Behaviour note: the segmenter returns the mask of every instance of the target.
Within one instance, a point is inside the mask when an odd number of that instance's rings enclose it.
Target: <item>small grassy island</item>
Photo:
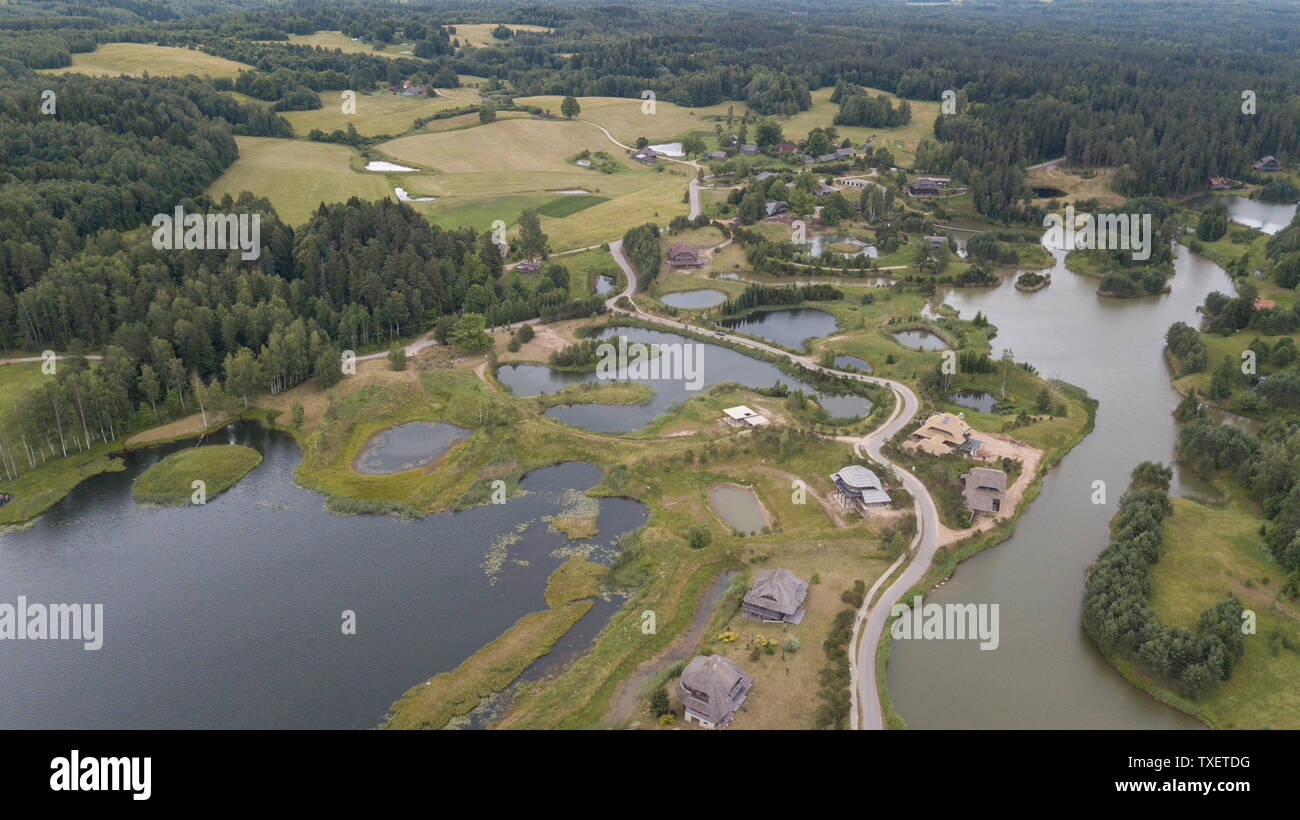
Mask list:
[[[232,486],[262,461],[262,455],[251,448],[239,445],[213,445],[190,448],[171,454],[149,468],[138,477],[131,490],[137,503],[168,505],[182,505],[191,503],[194,481],[201,480],[206,484],[205,494],[208,500]]]

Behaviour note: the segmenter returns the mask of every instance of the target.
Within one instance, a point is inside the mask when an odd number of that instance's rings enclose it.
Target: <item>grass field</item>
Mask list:
[[[477,48],[495,45],[502,45],[511,43],[513,39],[504,41],[495,39],[491,35],[492,30],[497,27],[498,23],[488,23],[484,24],[459,24],[454,26],[453,39],[458,39],[462,45],[471,45]],[[506,24],[507,28],[517,32],[546,32],[552,30],[547,27],[523,24]]]
[[[212,77],[233,77],[245,70],[252,70],[252,66],[207,54],[197,50],[135,43],[104,43],[93,52],[72,55],[72,66],[43,70],[39,73],[55,74],[78,73],[90,75],[139,76],[146,73],[152,76],[181,76],[189,74]]]
[[[342,114],[340,91],[321,92],[323,107],[315,110],[283,112],[282,116],[289,120],[298,136],[305,136],[314,128],[328,133],[340,129],[345,129],[350,122],[362,136],[401,135],[410,130],[415,120],[445,110],[465,105],[464,101],[455,100],[439,96],[404,97],[386,92],[357,95],[355,114]],[[478,115],[470,115],[476,122]]]
[[[639,137],[645,137],[652,143],[675,141],[693,132],[699,133],[709,140],[714,140],[714,128],[721,118],[725,118],[728,108],[732,109],[737,122],[746,109],[743,102],[727,102],[699,108],[687,108],[663,101],[656,101],[653,114],[642,113],[642,99],[611,97],[579,97],[578,101],[581,109],[578,118],[601,124],[620,142],[630,145]],[[517,97],[517,104],[537,106],[558,114],[563,97],[558,96]]]
[[[407,162],[437,169],[438,173],[408,177],[407,190],[437,197],[437,201],[413,206],[446,227],[467,225],[486,230],[497,218],[513,225],[524,208],[539,208],[552,251],[586,246],[618,238],[629,228],[647,221],[665,222],[688,208],[683,201],[690,168],[665,164],[660,169],[643,168],[615,149],[611,154],[624,172],[605,175],[567,163],[566,159],[584,150],[607,151],[612,147],[603,133],[582,122],[524,119],[503,119],[462,131],[417,134],[385,142],[377,149],[397,162]],[[559,195],[557,190],[586,190],[589,195]]]
[[[293,226],[303,223],[321,202],[342,202],[354,195],[366,200],[396,197],[384,174],[356,173],[350,165],[356,153],[346,146],[297,140],[236,136],[241,156],[209,189],[208,194],[216,199],[227,193],[236,196],[244,190],[269,198],[281,218]],[[406,184],[407,190],[418,190]]]
[[[166,505],[184,505],[190,503],[194,492],[193,482],[202,480],[207,501],[229,488],[262,461],[261,454],[251,448],[239,445],[209,445],[193,447],[173,453],[151,466],[137,478],[132,487],[133,496],[138,503]]]
[[[352,39],[340,31],[317,31],[308,35],[290,34],[289,39],[290,44],[312,46],[329,49],[337,49],[347,53],[380,54],[386,56],[398,56],[399,48],[391,43],[378,50],[370,43]]]
[[[1252,504],[1238,489],[1224,506],[1209,506],[1183,498],[1173,498],[1174,514],[1164,520],[1161,559],[1151,567],[1151,604],[1162,621],[1195,631],[1201,611],[1231,593],[1258,616],[1256,635],[1246,635],[1246,653],[1228,681],[1219,684],[1207,697],[1189,706],[1214,728],[1259,729],[1300,729],[1300,652],[1279,647],[1275,655],[1269,645],[1269,634],[1278,628],[1300,646],[1300,606],[1279,593],[1284,572],[1270,560],[1257,530],[1262,521],[1251,508]]]

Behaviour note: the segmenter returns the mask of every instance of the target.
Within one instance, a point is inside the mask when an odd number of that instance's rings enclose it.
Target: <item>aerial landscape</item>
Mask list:
[[[1300,11],[1288,0],[1024,0],[787,2],[355,0],[16,0],[0,5],[0,708],[0,729],[579,729],[583,730],[1300,729]]]

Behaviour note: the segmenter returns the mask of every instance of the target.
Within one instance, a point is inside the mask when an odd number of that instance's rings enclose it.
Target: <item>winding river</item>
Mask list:
[[[1232,282],[1220,267],[1179,247],[1171,293],[1124,301],[1096,296],[1097,281],[1068,272],[1058,251],[1051,287],[1030,294],[1016,290],[1009,280],[994,289],[951,289],[940,297],[967,318],[981,310],[999,330],[993,342],[995,356],[1010,347],[1018,360],[1032,362],[1045,377],[1058,377],[1084,388],[1100,402],[1094,431],[1044,477],[1042,491],[1020,520],[1012,538],[962,563],[952,578],[927,598],[938,603],[999,603],[1001,642],[996,650],[982,651],[974,641],[893,641],[887,686],[895,708],[911,728],[1194,728],[1199,722],[1161,704],[1125,680],[1096,650],[1080,626],[1084,572],[1108,541],[1108,525],[1132,468],[1142,460],[1172,461],[1177,429],[1171,412],[1178,402],[1162,355],[1164,331],[1175,321],[1196,322],[1196,308],[1210,291],[1232,292]],[[1172,493],[1186,495],[1206,492],[1195,477],[1176,470]],[[1094,505],[1091,500],[1095,480],[1106,482],[1106,504]]]

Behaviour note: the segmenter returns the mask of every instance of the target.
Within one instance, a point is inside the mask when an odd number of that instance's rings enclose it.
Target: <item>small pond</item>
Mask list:
[[[412,469],[435,460],[445,452],[455,443],[468,437],[471,433],[467,429],[445,422],[434,423],[421,421],[408,423],[376,433],[370,437],[356,459],[353,467],[359,472],[369,474],[390,474]]]
[[[998,404],[994,396],[986,391],[970,390],[960,390],[947,397],[949,401],[960,406],[986,413],[996,412]]]
[[[860,357],[846,354],[836,355],[833,363],[835,368],[849,370],[856,370],[868,373],[873,372],[872,366],[864,359]]]
[[[745,488],[729,485],[723,485],[709,489],[709,499],[711,504],[725,523],[734,530],[747,534],[759,532],[767,523],[760,502],[753,491]]]
[[[805,339],[823,337],[834,333],[837,327],[835,317],[831,314],[821,310],[806,308],[788,308],[784,309],[755,311],[742,317],[723,320],[719,323],[728,328],[773,341],[794,349],[803,349]]]
[[[712,307],[720,304],[726,300],[726,296],[724,292],[712,289],[699,289],[666,294],[659,299],[663,304],[678,308],[693,309]]]
[[[945,349],[949,346],[942,338],[928,331],[920,330],[898,331],[891,334],[898,342],[906,347],[921,350],[940,350]]]
[[[878,251],[874,245],[847,235],[835,234],[820,234],[809,238],[807,244],[800,249],[814,256],[820,256],[826,253],[837,254],[854,257],[865,256],[873,258],[878,258]],[[849,252],[839,250],[831,246],[840,244],[853,246],[858,250]]]
[[[594,287],[596,293],[602,295],[608,293],[614,288],[615,282],[614,278],[608,275],[602,274],[597,276]]]

